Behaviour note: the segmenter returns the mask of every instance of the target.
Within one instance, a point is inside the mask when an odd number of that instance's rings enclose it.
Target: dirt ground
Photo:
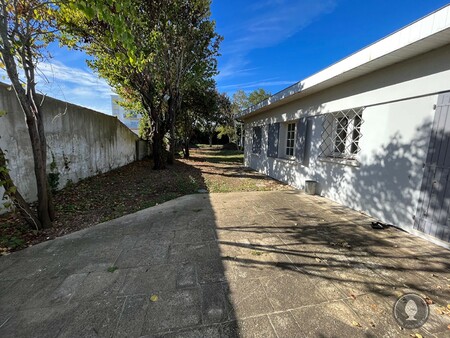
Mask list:
[[[191,149],[191,159],[179,159],[165,170],[159,171],[152,170],[152,160],[137,161],[121,168],[80,181],[57,192],[54,197],[56,212],[56,219],[52,228],[41,231],[31,230],[16,213],[12,213],[0,216],[0,254],[7,254],[12,251],[20,250],[31,245],[57,237],[112,219],[165,202],[183,195],[197,193],[205,190],[209,192],[257,191],[292,189],[290,187],[243,166],[243,152],[222,149],[218,147],[202,147]]]

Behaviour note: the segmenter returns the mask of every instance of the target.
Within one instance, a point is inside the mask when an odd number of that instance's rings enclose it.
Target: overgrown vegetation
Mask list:
[[[191,158],[176,160],[170,170],[162,171],[151,170],[153,163],[149,160],[135,162],[119,169],[74,183],[55,193],[56,211],[56,217],[54,227],[40,231],[33,231],[23,222],[22,218],[14,214],[0,215],[0,252],[6,253],[12,251],[84,228],[143,209],[160,204],[183,195],[197,193],[202,189],[211,192],[247,191],[289,189],[289,187],[242,166],[243,158],[242,152],[225,150],[205,145],[192,150]]]

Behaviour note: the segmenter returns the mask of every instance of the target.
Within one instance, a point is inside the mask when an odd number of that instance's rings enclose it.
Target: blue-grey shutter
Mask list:
[[[307,123],[307,119],[308,118],[304,117],[297,122],[297,126],[296,127],[297,131],[295,143],[295,156],[298,161],[302,163],[304,161],[306,146],[306,139]]]
[[[279,135],[280,123],[272,123],[274,124],[269,124],[268,135],[268,147],[267,156],[270,157],[278,157],[278,153]]]
[[[259,126],[253,128],[252,147],[252,152],[256,154],[260,154],[261,150],[262,136],[262,128]]]

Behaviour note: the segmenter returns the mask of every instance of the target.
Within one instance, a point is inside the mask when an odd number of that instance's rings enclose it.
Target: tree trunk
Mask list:
[[[2,149],[0,147],[0,181],[4,181],[3,186],[5,193],[9,198],[14,205],[19,211],[22,216],[32,229],[38,230],[41,228],[41,224],[39,220],[31,209],[28,204],[18,190],[9,174],[6,160],[5,155]]]
[[[41,110],[39,106],[35,105],[35,107],[37,114],[37,131],[39,135],[39,138],[41,142],[42,162],[43,172],[41,172],[42,182],[43,186],[45,183],[45,191],[41,192],[46,195],[48,215],[51,223],[55,218],[55,212],[52,193],[48,179],[47,172],[47,145],[43,120],[43,115]],[[33,102],[38,98],[32,97]]]
[[[184,154],[184,158],[188,159],[189,158],[190,158],[189,140],[189,139],[190,138],[186,138],[185,140],[184,149],[185,147]]]
[[[165,157],[164,153],[163,140],[164,134],[160,130],[156,130],[153,136],[153,158],[154,164],[153,169],[156,170],[166,169],[165,162]]]
[[[170,98],[168,101],[168,123],[170,130],[170,143],[169,148],[170,152],[169,152],[167,161],[169,164],[173,164],[175,160],[176,148],[175,127],[176,115],[177,111],[180,107],[180,97],[177,91],[170,91]]]
[[[212,147],[213,134],[210,134],[209,137],[209,147]]]
[[[22,87],[17,70],[16,62],[11,52],[11,47],[7,35],[7,29],[2,21],[0,29],[0,35],[4,47],[1,51],[4,63],[8,76],[11,81],[18,100],[25,115],[33,153],[34,167],[38,196],[38,217],[43,228],[51,227],[52,223],[51,221],[53,209],[50,191],[48,188],[48,183],[46,171],[46,143],[42,118],[42,114],[34,96],[34,88],[35,84],[34,79],[34,69],[25,69],[27,76],[27,91]],[[23,63],[31,67],[32,62],[28,60],[23,59]]]
[[[167,159],[167,163],[170,164],[174,164],[175,159],[176,147],[175,132],[174,130],[175,128],[172,124],[170,134],[170,146],[169,144],[170,150]]]
[[[36,180],[38,204],[38,217],[40,220],[43,228],[49,228],[52,224],[50,213],[49,194],[50,193],[46,170],[46,160],[43,156],[41,139],[40,139],[36,124],[35,118],[27,116],[26,120],[33,151],[34,168]]]

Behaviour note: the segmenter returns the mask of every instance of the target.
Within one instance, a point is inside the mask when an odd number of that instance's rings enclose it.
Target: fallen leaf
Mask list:
[[[441,306],[437,306],[435,310],[438,314],[442,315],[446,314],[444,315],[449,315],[450,317],[450,304],[448,305],[446,306],[448,307]]]
[[[434,304],[433,303],[433,299],[432,301],[429,297],[425,297],[425,300],[428,305]]]
[[[354,294],[350,294],[350,297],[354,299],[355,300],[356,300],[356,296]]]
[[[448,330],[450,330],[450,325],[447,326]]]
[[[359,322],[353,321],[352,322],[352,326],[359,327],[361,327],[361,324]]]
[[[152,295],[150,298],[151,301],[154,302],[158,301],[158,296],[156,295]]]
[[[443,312],[442,308],[439,308],[439,307],[435,309],[436,313],[440,315],[443,315],[444,314],[444,310]]]

